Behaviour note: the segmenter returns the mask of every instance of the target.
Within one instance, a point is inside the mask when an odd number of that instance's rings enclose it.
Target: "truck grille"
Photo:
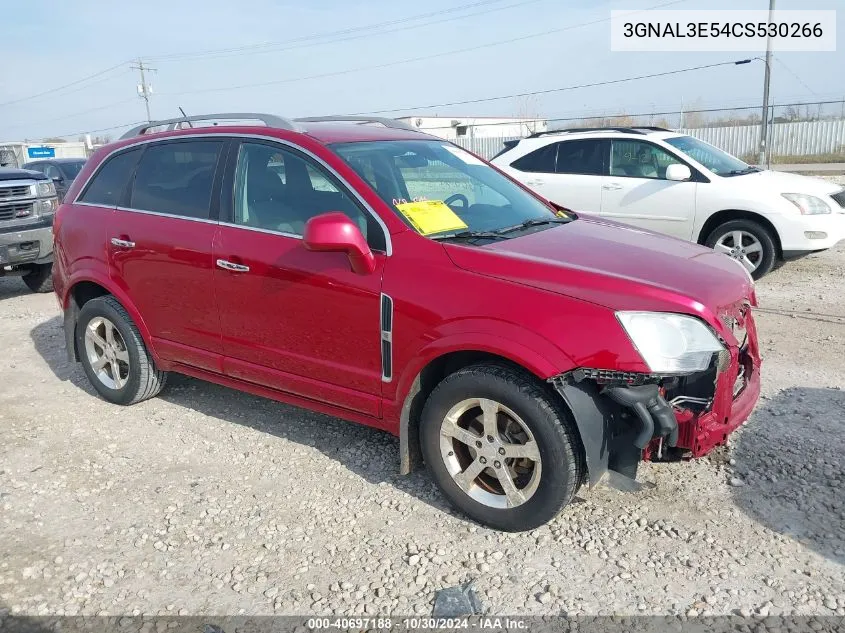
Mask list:
[[[0,187],[0,201],[8,200],[16,198],[29,197],[30,195],[30,187],[25,185],[26,186]]]
[[[0,221],[10,220],[22,218],[30,216],[32,212],[32,203],[22,203],[20,204],[16,204],[5,206],[0,206]]]

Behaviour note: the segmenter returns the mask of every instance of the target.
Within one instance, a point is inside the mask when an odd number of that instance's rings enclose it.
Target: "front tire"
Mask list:
[[[102,296],[86,302],[80,311],[76,327],[75,342],[85,372],[92,385],[104,399],[115,404],[126,405],[133,404],[156,396],[165,385],[167,374],[158,370],[136,326],[123,306],[112,296]]]
[[[735,259],[744,266],[755,280],[759,279],[771,271],[777,256],[777,250],[774,237],[768,229],[759,223],[752,220],[742,219],[727,221],[715,228],[707,237],[705,244],[718,252],[722,252]]]
[[[478,364],[460,370],[444,379],[433,391],[423,409],[420,427],[421,450],[429,471],[446,498],[458,509],[480,523],[504,531],[524,531],[538,527],[554,517],[570,502],[582,480],[584,468],[580,444],[569,416],[562,405],[533,377],[517,369],[497,364]]]
[[[33,266],[31,271],[22,277],[23,281],[32,292],[41,293],[45,293],[53,291],[52,273],[52,264],[42,264]]]

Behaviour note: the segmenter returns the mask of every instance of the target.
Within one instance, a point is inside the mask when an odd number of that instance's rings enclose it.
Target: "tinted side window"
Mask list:
[[[603,175],[604,149],[606,142],[601,140],[574,140],[559,143],[557,158],[557,173],[589,175]]]
[[[634,140],[613,139],[610,161],[610,173],[614,176],[625,176],[656,179],[665,179],[666,168],[672,164],[681,164],[679,160],[662,149],[650,143]]]
[[[373,249],[385,250],[384,234],[376,221],[343,191],[339,182],[319,165],[297,154],[278,147],[259,143],[244,142],[240,146],[234,184],[234,224],[300,236],[304,233],[305,224],[310,218],[332,211],[342,212],[356,223]]]
[[[79,200],[84,202],[106,206],[116,206],[120,204],[133,171],[142,152],[142,148],[136,148],[111,157],[102,165],[86,188]]]
[[[553,143],[536,150],[518,159],[511,164],[512,167],[521,171],[539,173],[554,173],[558,143]]]
[[[148,145],[137,168],[131,197],[130,206],[135,209],[201,219],[208,219],[210,211],[210,204],[216,168],[223,141],[219,140],[191,141]]]

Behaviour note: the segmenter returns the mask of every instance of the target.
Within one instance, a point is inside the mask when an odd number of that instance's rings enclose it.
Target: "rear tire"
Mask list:
[[[485,363],[464,368],[446,377],[432,392],[423,409],[420,426],[420,440],[423,456],[432,477],[444,495],[455,507],[475,520],[492,528],[508,531],[523,531],[533,529],[552,519],[570,502],[583,479],[584,465],[580,443],[570,417],[562,405],[532,376],[515,368],[502,365]]]
[[[742,249],[759,244],[760,250],[755,252],[745,254],[749,261],[753,261],[756,267],[748,271],[755,280],[759,279],[771,271],[777,257],[777,248],[775,242],[775,238],[769,230],[761,224],[752,220],[742,219],[736,219],[724,223],[716,227],[707,237],[705,245],[733,257],[742,263],[739,258],[743,256]],[[741,235],[740,246],[737,245],[733,235]]]
[[[158,370],[136,326],[125,309],[113,296],[108,295],[92,299],[85,303],[80,311],[76,327],[75,342],[85,372],[92,385],[104,399],[115,404],[130,405],[153,397],[159,393],[166,383],[167,373]]]
[[[37,293],[45,293],[53,291],[52,270],[52,264],[42,264],[32,266],[32,270],[21,278],[30,290]]]

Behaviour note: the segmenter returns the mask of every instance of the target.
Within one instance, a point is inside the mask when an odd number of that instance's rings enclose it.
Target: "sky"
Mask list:
[[[155,70],[146,74],[153,91],[150,104],[153,119],[177,117],[181,106],[189,114],[232,111],[268,112],[290,117],[372,112],[396,108],[392,115],[573,117],[761,104],[764,64],[727,66],[613,85],[449,107],[421,108],[416,107],[597,82],[750,57],[756,53],[638,53],[610,51],[610,10],[637,10],[664,4],[669,0],[430,0],[424,3],[401,0],[251,0],[247,4],[230,0],[115,2],[111,0],[43,0],[36,11],[31,3],[18,2],[2,7],[0,50],[0,142],[61,136],[73,141],[86,132],[115,137],[131,124],[145,120],[144,102],[137,96],[139,73],[129,63],[140,58]],[[778,53],[771,70],[774,103],[845,99],[845,43],[836,52]],[[677,0],[670,9],[767,9],[768,0]],[[778,0],[777,9],[838,9],[837,31],[845,34],[845,4],[840,0]]]

